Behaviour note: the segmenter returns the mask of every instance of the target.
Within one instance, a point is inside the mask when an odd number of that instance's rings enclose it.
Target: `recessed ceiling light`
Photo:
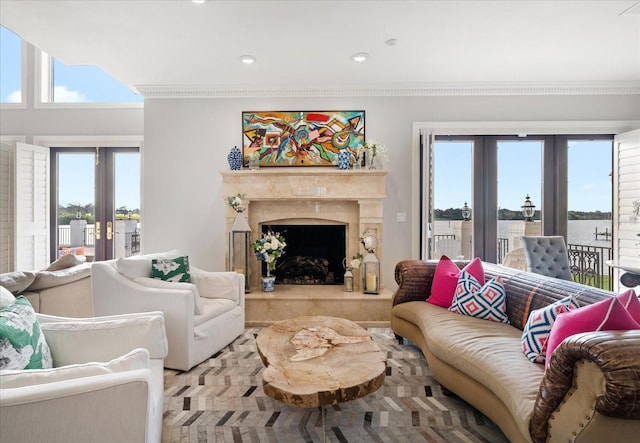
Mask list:
[[[207,1],[205,0],[192,0],[193,3],[198,4],[203,4]]]
[[[363,62],[367,60],[369,56],[369,54],[368,53],[360,52],[358,53],[356,53],[351,56],[352,60],[358,62]]]
[[[239,57],[243,64],[253,64],[255,61],[256,63],[256,58],[254,56],[248,55],[243,55]]]

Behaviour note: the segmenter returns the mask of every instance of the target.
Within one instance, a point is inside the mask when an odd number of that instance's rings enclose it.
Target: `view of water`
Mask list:
[[[604,235],[595,237],[596,229],[598,233],[612,232],[612,227],[611,220],[569,220],[568,227],[567,243],[572,244],[605,247],[611,247],[611,236],[605,237]],[[514,224],[522,227],[522,221],[498,221],[498,237],[509,237],[510,226]]]

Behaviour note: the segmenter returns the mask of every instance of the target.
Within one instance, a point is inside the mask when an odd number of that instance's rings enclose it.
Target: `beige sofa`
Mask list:
[[[453,313],[444,308],[424,302],[429,296],[437,261],[430,262],[410,260],[397,263],[395,277],[399,287],[394,295],[391,322],[391,327],[397,336],[406,338],[421,348],[436,379],[448,390],[456,394],[495,422],[511,442],[612,442],[635,441],[640,433],[640,331],[618,331],[577,334],[564,341],[556,351],[546,372],[543,365],[530,362],[521,351],[521,335],[530,311],[545,306],[570,294],[578,295],[580,305],[596,302],[614,294],[572,282],[559,280],[483,262],[486,279],[502,276],[507,298],[507,313],[511,324],[498,323]],[[463,262],[456,262],[462,268]]]
[[[91,285],[91,264],[83,262],[74,256],[64,256],[42,271],[22,271],[0,274],[0,284],[16,296],[24,295],[31,304],[36,312],[49,315],[68,317],[90,317],[94,316],[93,299]]]

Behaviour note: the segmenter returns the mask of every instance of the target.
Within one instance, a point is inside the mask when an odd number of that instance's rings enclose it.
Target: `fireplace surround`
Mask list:
[[[236,213],[226,205],[226,197],[238,194],[243,194],[247,203],[245,212],[254,240],[261,233],[263,225],[344,225],[346,242],[345,258],[363,251],[359,243],[359,237],[366,229],[377,237],[379,246],[375,254],[383,263],[383,203],[386,196],[385,181],[387,170],[350,170],[344,171],[330,167],[279,167],[254,170],[222,171],[222,195],[226,208],[226,232],[228,232]],[[250,261],[249,274],[250,287],[254,290],[259,289],[262,263],[255,259]],[[357,281],[356,290],[360,290],[360,282]]]

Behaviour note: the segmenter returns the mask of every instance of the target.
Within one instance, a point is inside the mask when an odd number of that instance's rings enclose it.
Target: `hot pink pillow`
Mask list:
[[[622,294],[617,295],[616,299],[617,298],[634,320],[640,324],[640,301],[635,293],[634,289],[630,289]]]
[[[450,260],[447,256],[443,255],[440,260],[436,268],[431,289],[431,294],[427,301],[429,303],[446,308],[451,306],[459,278],[463,271],[469,272],[483,287],[485,282],[483,269],[481,260],[476,257],[461,270],[455,263]]]
[[[564,339],[572,335],[585,332],[612,330],[623,330],[640,329],[640,326],[627,311],[615,296],[605,300],[571,311],[559,314],[551,330],[547,344],[545,367],[548,367],[551,355]]]

